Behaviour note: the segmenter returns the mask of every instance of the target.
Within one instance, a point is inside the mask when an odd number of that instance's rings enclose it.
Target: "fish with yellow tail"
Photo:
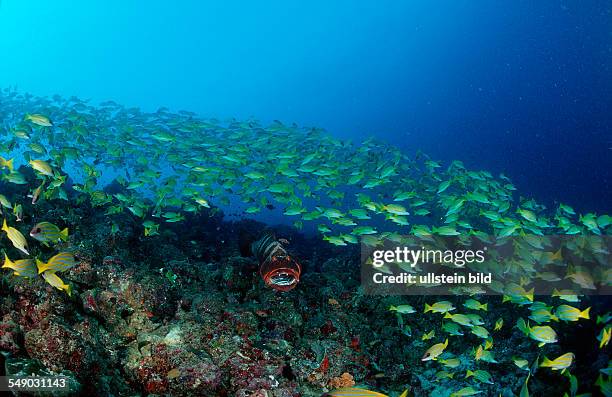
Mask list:
[[[559,371],[560,369],[562,374],[570,367],[575,357],[573,353],[569,352],[562,355],[553,360],[551,360],[546,357],[545,356],[542,362],[539,366],[549,368],[554,371]]]
[[[40,222],[32,228],[30,232],[30,236],[39,241],[43,243],[55,243],[68,240],[68,228],[61,230],[55,225],[49,222]]]
[[[389,397],[388,395],[372,391],[366,389],[351,387],[345,387],[324,394],[320,397]],[[408,397],[408,388],[397,397]]]
[[[425,352],[421,360],[422,361],[438,360],[437,359],[437,357],[440,356],[448,345],[448,339],[446,339],[444,343],[439,343],[432,346]]]
[[[46,116],[39,114],[26,114],[24,118],[27,121],[29,121],[36,125],[44,127],[49,127],[53,126],[53,124],[51,120]]]
[[[34,260],[30,259],[16,260],[14,261],[10,260],[6,253],[4,253],[5,259],[2,268],[12,269],[15,275],[28,278],[36,277],[38,273],[35,265]]]
[[[520,318],[517,323],[517,327],[527,336],[539,342],[538,346],[541,347],[546,344],[553,343],[557,342],[557,335],[555,331],[549,326],[538,326],[530,327],[528,322],[527,324],[524,319]]]
[[[7,168],[11,171],[13,171],[14,167],[13,163],[14,159],[10,159],[8,160],[3,157],[0,156],[0,168]]]
[[[42,275],[46,282],[59,290],[64,291],[70,296],[72,291],[70,285],[64,283],[64,281],[52,271],[45,271]]]
[[[42,160],[31,160],[30,162],[29,160],[29,165],[35,170],[39,172],[40,174],[51,177],[54,177],[54,174],[52,168],[46,161]]]
[[[65,252],[60,252],[52,257],[45,263],[37,259],[36,262],[39,274],[48,271],[54,272],[58,272],[65,271],[73,267],[76,263],[74,257],[71,253]]]
[[[3,222],[2,231],[6,232],[7,236],[12,243],[14,247],[23,252],[27,255],[29,255],[27,248],[27,243],[24,236],[20,231],[15,228],[8,226],[5,218]]]
[[[579,309],[569,305],[564,304],[557,307],[557,308],[555,313],[556,317],[563,321],[569,322],[576,321],[580,319],[590,319],[589,313],[591,308],[589,307],[582,311]]]

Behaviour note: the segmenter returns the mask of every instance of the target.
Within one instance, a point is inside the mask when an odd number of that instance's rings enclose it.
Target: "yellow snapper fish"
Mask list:
[[[563,374],[566,369],[570,367],[575,357],[573,353],[569,352],[562,355],[553,360],[551,360],[546,357],[545,356],[542,362],[539,366],[544,367],[550,368],[555,371],[561,370]]]
[[[14,167],[13,163],[14,161],[14,159],[10,159],[8,160],[3,157],[0,156],[0,168],[7,168],[11,171],[13,171]]]
[[[448,339],[446,339],[444,343],[439,343],[432,346],[425,352],[421,360],[422,361],[438,360],[437,359],[437,357],[440,356],[448,345]]]
[[[33,259],[27,259],[11,261],[5,252],[5,259],[2,268],[8,268],[13,270],[14,274],[22,277],[31,278],[37,276],[37,269]]]
[[[527,336],[539,342],[538,346],[541,347],[546,344],[553,343],[557,342],[557,335],[555,331],[549,326],[538,326],[530,327],[528,323],[525,323],[524,319],[521,317],[517,323],[517,327]]]
[[[67,270],[73,267],[76,263],[74,257],[71,253],[65,252],[60,252],[49,259],[47,263],[43,262],[36,258],[36,262],[38,269],[38,274],[48,271],[54,272],[63,271]]]
[[[72,291],[70,285],[64,283],[62,279],[57,276],[54,271],[45,271],[42,275],[46,282],[59,290],[63,290],[64,291],[70,296]]]
[[[324,394],[320,397],[389,397],[388,395],[364,389],[352,387],[345,387]],[[407,389],[398,397],[408,397],[408,389]]]
[[[470,386],[461,389],[455,392],[451,393],[449,397],[461,397],[470,396],[482,393],[482,391],[479,391]]]
[[[54,177],[53,171],[51,167],[46,161],[42,160],[30,160],[29,163],[31,167],[40,173],[47,176]]]
[[[20,231],[15,228],[8,226],[5,218],[3,222],[2,230],[5,231],[9,239],[12,243],[14,247],[25,253],[26,255],[30,255],[27,249],[27,243],[24,236]]]
[[[455,310],[455,308],[450,301],[440,301],[433,304],[434,305],[425,304],[424,314],[425,313],[431,312],[436,313],[440,313],[442,314]]]
[[[26,114],[25,119],[26,120],[31,122],[36,125],[45,127],[49,127],[53,126],[53,124],[51,120],[47,117],[43,115],[39,114]]]
[[[49,222],[39,222],[32,228],[30,232],[30,236],[39,241],[45,243],[50,242],[55,243],[60,241],[64,241],[64,242],[68,240],[68,229],[66,228],[60,231],[59,227]]]
[[[572,306],[563,304],[557,307],[555,313],[556,317],[561,320],[569,322],[573,321],[577,321],[582,318],[583,319],[590,319],[589,314],[591,308],[589,307],[582,311],[579,309]]]
[[[598,338],[596,339],[600,341],[599,346],[600,349],[608,345],[612,336],[612,326],[605,326],[597,337]]]

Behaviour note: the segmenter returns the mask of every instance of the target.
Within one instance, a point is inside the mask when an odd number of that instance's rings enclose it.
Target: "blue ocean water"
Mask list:
[[[97,102],[109,99],[152,111],[161,106],[194,111],[207,117],[272,120],[322,127],[338,137],[359,141],[373,134],[412,153],[420,149],[441,161],[463,160],[467,167],[502,172],[512,178],[521,193],[551,205],[561,200],[582,211],[611,212],[612,84],[611,80],[612,50],[612,4],[598,1],[504,2],[465,1],[438,3],[423,2],[321,1],[214,2],[110,1],[99,2],[3,0],[0,6],[0,87],[12,86],[37,95],[74,95]]]

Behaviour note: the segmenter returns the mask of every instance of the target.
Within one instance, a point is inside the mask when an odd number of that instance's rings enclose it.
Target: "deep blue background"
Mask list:
[[[612,3],[605,1],[453,1],[443,2],[381,1],[222,1],[131,1],[3,0],[0,9],[0,87],[12,86],[39,95],[55,94],[76,95],[96,102],[107,99],[153,111],[159,106],[196,111],[205,116],[271,119],[323,127],[336,136],[358,140],[373,134],[413,152],[418,148],[442,160],[461,159],[470,167],[504,173],[513,178],[521,194],[551,204],[559,200],[586,211],[612,212],[612,72]]]

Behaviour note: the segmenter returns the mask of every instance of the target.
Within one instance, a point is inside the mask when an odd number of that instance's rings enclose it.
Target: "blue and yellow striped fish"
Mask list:
[[[13,270],[15,275],[23,277],[31,278],[37,276],[37,270],[33,259],[27,259],[12,261],[10,260],[6,253],[4,255],[4,263],[1,268],[9,268]]]
[[[45,243],[49,242],[54,243],[61,241],[67,241],[68,237],[68,229],[66,228],[60,231],[59,227],[49,222],[40,222],[33,227],[30,232],[30,236],[39,241]]]
[[[42,273],[46,271],[57,272],[65,271],[73,267],[76,263],[74,257],[71,253],[65,252],[60,252],[54,256],[49,259],[47,263],[43,262],[36,258],[36,264],[38,268],[38,274]]]

